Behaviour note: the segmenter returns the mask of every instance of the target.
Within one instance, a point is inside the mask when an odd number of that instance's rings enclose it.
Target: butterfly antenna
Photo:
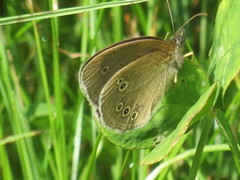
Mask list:
[[[169,0],[166,0],[167,5],[168,9],[171,22],[172,26],[173,33],[175,33],[175,29],[174,24],[173,17],[170,5]]]
[[[206,13],[199,13],[193,16],[188,20],[177,30],[176,34],[187,24],[192,20],[197,17],[200,16],[208,16],[208,14]]]

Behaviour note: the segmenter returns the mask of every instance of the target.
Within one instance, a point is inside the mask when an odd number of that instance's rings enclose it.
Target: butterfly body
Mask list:
[[[158,108],[158,105],[169,86],[172,82],[178,70],[181,66],[183,57],[181,53],[181,48],[183,41],[183,37],[182,32],[167,40],[163,40],[159,38],[151,37],[143,37],[126,40],[111,46],[101,51],[88,60],[82,67],[80,71],[80,84],[84,93],[97,110],[101,124],[109,128],[121,133],[144,126],[151,118]]]

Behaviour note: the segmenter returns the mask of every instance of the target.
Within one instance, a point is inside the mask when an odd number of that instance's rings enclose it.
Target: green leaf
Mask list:
[[[157,162],[163,159],[174,147],[179,140],[184,134],[187,130],[191,123],[191,122],[196,121],[203,117],[208,113],[210,112],[210,108],[212,107],[214,98],[216,85],[214,84],[203,94],[197,102],[184,116],[181,121],[178,125],[176,129],[164,140],[155,148],[143,159],[141,163],[144,165],[152,164]]]
[[[217,15],[216,19],[214,41],[211,50],[210,55],[212,59],[209,71],[214,75],[214,81],[218,83],[218,87],[223,89],[224,94],[230,83],[234,78],[240,69],[240,56],[239,58],[240,50],[240,40],[239,25],[240,15],[239,11],[240,7],[240,0],[234,0],[230,1],[228,0],[223,0],[220,5]]]

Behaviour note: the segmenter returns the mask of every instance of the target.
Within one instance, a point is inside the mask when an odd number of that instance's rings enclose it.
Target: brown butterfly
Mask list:
[[[82,89],[87,98],[94,106],[97,109],[101,123],[112,129],[122,132],[141,127],[149,121],[154,113],[156,112],[158,105],[169,86],[173,80],[182,64],[183,56],[181,52],[181,48],[184,40],[182,29],[177,34],[168,40],[164,40],[156,37],[140,37],[127,40],[117,43],[101,51],[88,60],[81,68],[79,78]]]
[[[173,81],[182,65],[183,61],[183,57],[190,55],[188,54],[183,56],[181,52],[182,46],[184,42],[184,36],[183,27],[191,20],[198,16],[207,16],[207,13],[200,13],[195,15],[182,25],[173,37],[167,40],[149,36],[130,39],[115,44],[97,53],[84,64],[80,69],[79,80],[81,88],[88,99],[94,106],[99,117],[101,124],[120,133],[138,128],[144,126],[151,118],[158,109],[158,105],[169,86]],[[167,1],[168,6],[173,28],[174,28],[169,2]]]

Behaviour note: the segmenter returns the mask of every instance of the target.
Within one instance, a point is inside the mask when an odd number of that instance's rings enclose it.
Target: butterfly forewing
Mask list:
[[[107,83],[102,90],[100,94],[99,104],[100,118],[102,123],[113,129],[118,130],[122,132],[140,127],[147,123],[156,110],[157,106],[169,84],[177,72],[176,69],[168,67],[177,62],[174,58],[175,45],[166,41],[164,47],[160,50],[149,53],[132,62],[114,74],[112,78]]]
[[[98,53],[86,62],[82,67],[80,71],[80,82],[82,89],[89,100],[93,105],[98,106],[98,102],[100,93],[104,86],[115,73],[119,71],[128,64],[133,62],[147,54],[151,53],[155,51],[163,51],[163,46],[166,45],[166,41],[158,38],[150,37],[142,37],[128,40],[121,42],[109,47],[102,51]]]

